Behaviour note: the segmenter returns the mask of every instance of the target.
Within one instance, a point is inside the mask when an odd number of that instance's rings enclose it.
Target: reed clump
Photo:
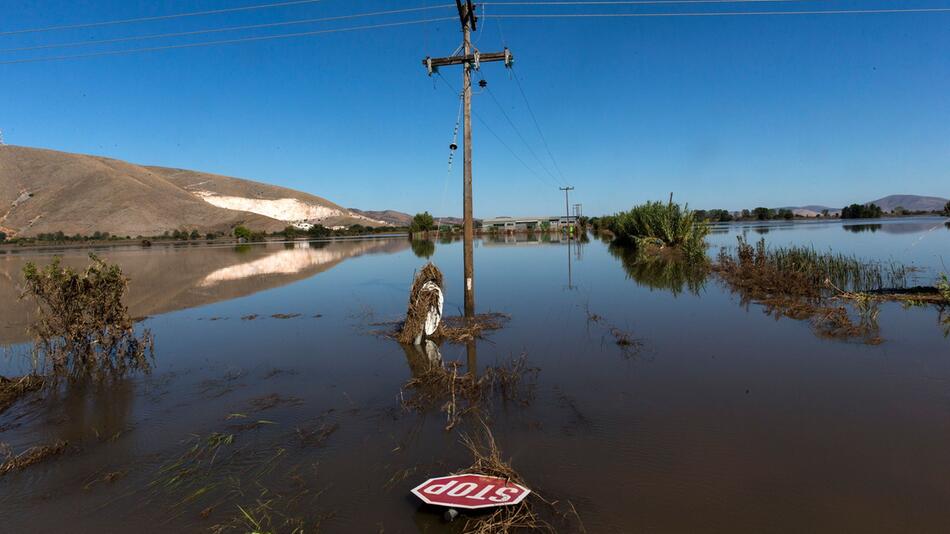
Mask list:
[[[832,253],[822,253],[806,247],[790,247],[768,248],[762,238],[754,246],[739,235],[736,251],[721,250],[713,270],[732,290],[739,294],[744,304],[753,301],[761,304],[769,315],[810,321],[818,336],[839,339],[857,339],[869,344],[877,344],[881,342],[877,320],[878,309],[875,303],[880,300],[900,300],[909,293],[921,288],[906,288],[906,281],[911,269],[897,263],[865,262],[851,256]],[[853,310],[839,304],[843,301],[850,303]]]
[[[58,257],[42,269],[31,262],[24,267],[25,288],[20,298],[31,297],[37,305],[36,318],[30,328],[35,338],[34,353],[39,365],[46,365],[53,377],[81,378],[86,377],[100,378],[121,376],[132,370],[149,370],[149,358],[153,353],[153,338],[147,329],[140,337],[136,335],[133,321],[123,301],[129,282],[117,265],[108,264],[90,253],[92,263],[80,272],[62,265]]]
[[[709,232],[709,227],[697,220],[693,211],[689,210],[687,206],[681,206],[671,201],[667,203],[652,201],[633,207],[630,211],[621,212],[611,217],[608,222],[608,229],[619,242],[630,242],[643,252],[650,253],[671,249],[679,251],[689,259],[699,259],[705,256],[705,238]]]

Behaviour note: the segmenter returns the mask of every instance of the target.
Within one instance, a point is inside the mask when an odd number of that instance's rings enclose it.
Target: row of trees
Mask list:
[[[306,230],[292,226],[287,226],[282,232],[278,232],[272,235],[279,235],[289,239],[294,239],[303,237],[314,238],[337,237],[368,235],[401,232],[405,232],[407,228],[387,226],[377,227],[364,226],[359,224],[355,224],[344,228],[333,229],[320,225],[315,225]]]
[[[883,214],[883,210],[875,204],[871,203],[866,205],[854,203],[842,209],[841,214],[841,219],[853,219],[880,218]]]
[[[757,207],[753,209],[744,209],[736,214],[724,209],[696,210],[693,212],[697,221],[714,222],[728,222],[736,220],[790,220],[795,217],[794,212],[790,209],[784,208],[778,209],[774,209],[763,207]]]

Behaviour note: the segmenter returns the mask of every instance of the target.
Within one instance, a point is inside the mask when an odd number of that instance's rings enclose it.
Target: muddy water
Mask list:
[[[480,372],[523,354],[537,371],[529,403],[496,399],[485,409],[499,446],[532,487],[550,499],[571,500],[589,532],[944,532],[950,492],[950,346],[934,309],[883,305],[879,319],[884,344],[873,346],[817,338],[805,322],[768,317],[755,305],[745,306],[713,279],[699,280],[632,266],[598,240],[581,243],[520,237],[479,242],[476,248],[477,307],[512,315],[506,327],[473,347],[442,345],[443,361],[460,361]],[[403,313],[411,275],[428,256],[446,272],[448,314],[462,308],[460,242],[411,247],[400,239],[310,246],[335,260],[300,259],[283,245],[103,251],[132,275],[131,304],[157,338],[154,373],[110,385],[68,388],[38,402],[18,405],[0,417],[0,439],[15,450],[65,439],[72,449],[65,455],[0,478],[0,516],[10,532],[200,532],[235,523],[241,512],[268,504],[272,528],[284,532],[284,521],[300,519],[327,532],[446,532],[438,515],[420,505],[408,491],[423,479],[467,466],[471,461],[458,439],[471,420],[448,432],[438,405],[423,411],[404,410],[402,387],[415,368],[411,352],[372,332]],[[841,224],[724,225],[710,237],[715,246],[732,244],[741,232],[779,244],[800,243],[914,264],[931,281],[950,251],[950,232],[939,218],[874,223],[882,227],[858,232]],[[5,328],[22,329],[21,313],[11,311],[12,278],[26,256],[0,256]],[[8,333],[4,374],[27,368],[23,334]],[[188,451],[209,449],[211,433],[234,437],[197,463]],[[639,350],[616,346],[611,329],[623,330],[643,343]]]

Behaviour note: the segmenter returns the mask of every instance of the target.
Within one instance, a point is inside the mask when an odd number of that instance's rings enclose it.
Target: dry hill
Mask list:
[[[246,180],[184,170],[141,166],[109,158],[14,146],[0,146],[0,230],[10,236],[57,232],[88,235],[99,231],[115,235],[148,236],[176,230],[226,231],[241,223],[254,230],[277,231],[292,223],[310,222],[333,226],[358,223],[373,226],[381,223],[349,211],[325,199],[289,189]]]

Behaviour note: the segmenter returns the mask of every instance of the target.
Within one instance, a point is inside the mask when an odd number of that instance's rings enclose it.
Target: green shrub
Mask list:
[[[329,236],[333,231],[322,225],[317,224],[311,227],[307,232],[308,236],[316,238],[320,238]]]
[[[857,204],[853,204],[842,209],[841,218],[845,219],[860,218],[880,218],[883,213],[882,209],[873,203],[865,205]]]
[[[608,229],[612,232],[617,240],[633,242],[639,248],[651,247],[658,248],[676,248],[682,250],[688,258],[698,258],[704,255],[705,238],[709,231],[708,225],[696,222],[693,212],[686,207],[681,208],[677,203],[647,202],[628,211],[618,213],[610,220]]]
[[[414,233],[417,232],[427,232],[435,229],[436,225],[433,217],[427,211],[422,213],[418,213],[414,216],[410,226],[410,231]]]
[[[236,226],[233,231],[234,237],[249,240],[251,239],[252,235],[251,231],[247,228],[243,226]]]

